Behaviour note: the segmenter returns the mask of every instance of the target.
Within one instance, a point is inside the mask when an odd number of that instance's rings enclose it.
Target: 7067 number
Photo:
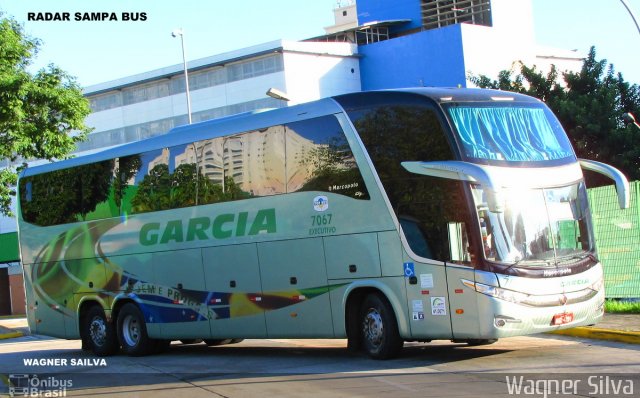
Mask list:
[[[312,220],[312,226],[323,226],[330,225],[331,223],[332,218],[332,214],[326,214],[322,215],[317,215],[311,216]]]

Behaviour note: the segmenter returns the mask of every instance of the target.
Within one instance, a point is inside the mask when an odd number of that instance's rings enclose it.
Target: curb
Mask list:
[[[548,332],[548,333],[569,336],[593,339],[607,340],[621,342],[631,344],[640,344],[640,332],[614,330],[591,327],[577,327],[575,328],[567,329]]]
[[[22,332],[12,332],[10,333],[0,334],[0,340],[8,339],[13,338],[25,336],[24,335]]]

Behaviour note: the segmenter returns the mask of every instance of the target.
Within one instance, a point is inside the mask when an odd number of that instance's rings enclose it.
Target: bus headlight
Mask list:
[[[516,303],[521,303],[529,301],[529,295],[527,294],[493,286],[486,285],[484,284],[462,279],[462,283],[466,286],[471,288],[480,293],[493,297],[506,301]]]
[[[533,295],[484,284],[461,279],[461,282],[466,286],[480,293],[506,301],[518,304],[536,307],[551,307],[584,302],[589,300],[596,296],[603,286],[603,282],[601,278],[588,287],[584,289],[576,291],[542,295]]]

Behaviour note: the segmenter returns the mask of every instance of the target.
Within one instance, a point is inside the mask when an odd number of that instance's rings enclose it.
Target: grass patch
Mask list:
[[[605,312],[609,313],[628,314],[640,314],[640,302],[625,301],[621,300],[605,300]]]

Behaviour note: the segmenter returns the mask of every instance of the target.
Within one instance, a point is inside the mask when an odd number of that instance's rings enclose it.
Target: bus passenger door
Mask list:
[[[410,321],[412,338],[419,339],[450,339],[452,335],[450,317],[450,312],[448,306],[448,296],[444,263],[436,262],[423,263],[405,259],[403,266],[407,293],[408,307],[408,317]]]
[[[208,304],[211,314],[210,321],[212,338],[263,338],[267,336],[264,312],[262,305],[262,286],[256,244],[237,245],[214,247],[203,249],[203,256],[206,287],[210,295]]]
[[[327,284],[327,275],[322,237],[284,241],[259,243],[258,250],[263,291],[263,304],[267,326],[268,337],[333,337],[334,335],[330,302]]]
[[[449,246],[449,260],[446,264],[448,292],[449,296],[449,309],[451,313],[451,321],[454,340],[470,338],[478,338],[479,330],[477,300],[475,292],[463,284],[463,281],[475,281],[475,272],[472,262],[472,249],[469,244],[467,229],[464,222],[449,222],[447,227]]]

